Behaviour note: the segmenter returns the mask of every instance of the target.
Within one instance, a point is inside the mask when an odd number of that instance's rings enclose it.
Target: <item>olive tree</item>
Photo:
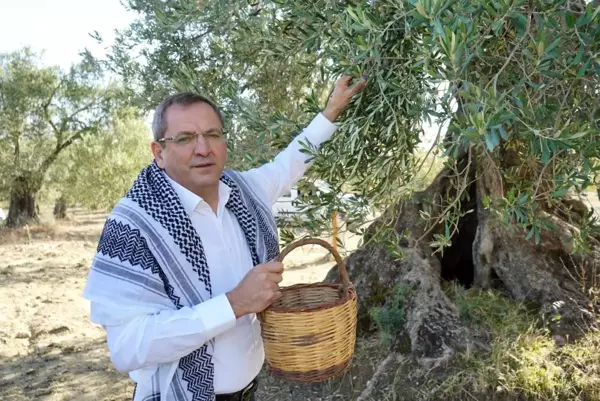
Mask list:
[[[102,82],[103,76],[101,70],[91,57],[86,57],[67,72],[53,67],[42,66],[36,54],[26,48],[15,52],[0,55],[0,149],[1,188],[10,198],[9,212],[7,220],[7,226],[18,226],[38,219],[36,199],[48,171],[63,151],[84,137],[97,134],[108,121],[109,111],[118,105],[122,98],[117,89]]]
[[[302,201],[309,216],[319,207],[341,208],[336,193],[342,190],[356,193],[382,214],[363,232],[364,245],[347,259],[348,267],[359,292],[361,329],[370,328],[369,308],[382,305],[398,285],[405,287],[404,323],[397,326],[395,336],[407,344],[417,360],[428,367],[446,361],[471,343],[470,329],[460,321],[457,309],[443,291],[442,279],[458,281],[467,287],[498,288],[507,296],[534,306],[553,334],[573,338],[595,322],[593,302],[588,291],[600,255],[598,221],[582,199],[598,172],[600,120],[600,5],[596,2],[557,0],[530,1],[516,0],[407,0],[367,1],[295,0],[159,3],[140,0],[128,1],[143,16],[116,43],[111,63],[118,69],[142,79],[141,90],[156,82],[168,91],[170,86],[206,91],[231,110],[230,120],[244,147],[239,154],[253,154],[252,143],[260,149],[266,139],[285,143],[326,101],[328,81],[343,73],[359,78],[367,71],[370,82],[340,118],[340,131],[316,153],[307,143],[306,149],[315,159],[309,176],[325,179],[335,190],[318,197],[308,190]],[[422,175],[423,158],[418,156],[420,146],[426,139],[424,125],[430,122],[439,128],[427,153],[444,159],[444,167],[426,190],[414,192],[414,178]],[[129,65],[139,47],[145,63]],[[364,214],[354,214],[357,223],[364,222]],[[309,223],[320,227],[316,213]],[[334,268],[326,280],[337,278]]]
[[[48,173],[45,182],[45,191],[56,199],[54,211],[55,218],[65,218],[68,205],[75,204],[91,210],[106,211],[113,207],[120,198],[124,196],[143,167],[149,164],[152,158],[150,147],[152,139],[149,124],[137,116],[136,110],[122,109],[111,118],[109,123],[96,136],[86,136],[63,152]]]

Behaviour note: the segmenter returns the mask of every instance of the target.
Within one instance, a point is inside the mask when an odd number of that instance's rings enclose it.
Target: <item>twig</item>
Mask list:
[[[432,145],[429,149],[418,168],[417,167],[416,172],[419,172],[432,151],[438,145],[441,134],[441,129],[442,131],[443,124],[439,124],[438,131],[435,139]],[[433,162],[430,164],[433,165]],[[431,168],[430,166],[430,170],[431,172]]]
[[[516,53],[517,50],[521,44],[528,35],[530,30],[531,23],[529,18],[526,20],[528,21],[526,31],[524,34],[515,46],[507,59],[496,75],[494,77],[486,86],[486,90],[490,83],[493,82],[494,92],[497,92],[497,80],[500,75],[508,65]]]
[[[467,187],[467,181],[472,160],[471,157],[472,154],[471,150],[471,146],[469,146],[468,155],[468,161],[467,165],[463,171],[464,173],[464,179],[462,187],[456,197],[452,203],[445,208],[436,219],[436,220],[431,226],[415,243],[415,247],[433,230],[443,217],[445,215],[459,202],[464,191]]]
[[[532,200],[535,200],[536,198],[537,193],[539,189],[543,176],[548,165],[550,165],[556,157],[564,151],[564,149],[563,149],[557,152],[553,155],[549,161],[542,169],[537,181],[536,188],[532,197]]]

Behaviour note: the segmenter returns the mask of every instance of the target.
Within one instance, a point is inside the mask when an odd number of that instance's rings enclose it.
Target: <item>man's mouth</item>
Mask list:
[[[201,162],[203,163],[198,163],[192,166],[194,168],[205,168],[210,167],[214,165],[214,163],[210,162]]]

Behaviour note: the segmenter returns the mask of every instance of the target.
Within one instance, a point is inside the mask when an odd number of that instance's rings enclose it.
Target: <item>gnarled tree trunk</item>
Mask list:
[[[66,199],[62,196],[56,200],[53,212],[54,217],[57,219],[66,219],[67,215],[66,213],[67,209],[67,206]]]
[[[397,344],[406,345],[419,363],[427,367],[437,366],[450,360],[456,352],[476,344],[471,339],[469,329],[462,324],[456,307],[442,289],[442,280],[457,280],[466,287],[475,286],[500,289],[508,296],[537,308],[552,333],[569,339],[576,338],[595,321],[593,308],[576,277],[593,277],[593,265],[600,262],[600,243],[592,238],[593,253],[586,257],[571,255],[570,230],[578,230],[559,213],[545,211],[558,227],[554,230],[543,231],[539,246],[532,240],[526,240],[527,232],[514,226],[504,226],[492,216],[482,204],[483,195],[488,195],[494,200],[502,195],[502,186],[498,177],[499,171],[483,162],[467,164],[464,160],[461,168],[468,168],[468,196],[459,204],[462,211],[474,210],[459,221],[459,230],[452,238],[452,246],[444,250],[443,256],[434,253],[428,244],[436,233],[442,233],[443,226],[426,229],[422,211],[436,217],[441,211],[438,200],[456,195],[449,181],[454,174],[447,170],[442,171],[428,188],[411,199],[401,202],[371,225],[365,238],[365,245],[348,257],[347,264],[350,277],[357,289],[359,300],[359,331],[369,331],[371,326],[369,309],[383,305],[388,296],[399,283],[411,289],[404,303],[404,326],[398,328]],[[399,239],[396,245],[405,257],[399,259],[392,256],[386,247],[377,243],[369,244],[369,239],[384,226],[393,227],[396,233],[409,233]],[[333,268],[324,281],[338,281],[337,269]]]
[[[40,189],[41,184],[41,180],[31,174],[24,174],[15,178],[11,190],[9,209],[6,225],[10,227],[16,227],[31,223],[35,223],[39,222],[39,214],[36,202],[36,196]]]

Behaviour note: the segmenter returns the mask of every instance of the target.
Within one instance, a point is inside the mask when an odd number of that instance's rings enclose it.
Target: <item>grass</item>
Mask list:
[[[405,301],[411,290],[409,286],[402,284],[395,287],[391,295],[384,306],[380,307],[375,307],[371,309],[370,314],[373,321],[380,333],[382,342],[385,345],[390,345],[396,335],[397,327],[401,327],[404,323],[405,319],[404,308]]]
[[[457,355],[449,366],[428,370],[408,362],[396,366],[396,372],[378,385],[390,384],[393,390],[385,395],[391,400],[420,401],[482,400],[491,401],[600,401],[600,331],[591,327],[584,337],[575,342],[565,343],[562,338],[555,338],[542,325],[535,310],[522,303],[511,300],[497,290],[468,289],[456,284],[445,284],[445,291],[457,307],[461,321],[469,328],[474,340],[471,348]],[[383,345],[388,345],[405,318],[403,309],[409,289],[401,285],[392,292],[383,306],[372,310],[371,315],[378,329]]]
[[[600,400],[600,331],[591,329],[583,339],[563,345],[556,342],[549,333],[538,325],[536,318],[524,305],[508,299],[498,292],[475,289],[466,290],[453,285],[448,288],[448,294],[457,303],[462,321],[470,326],[485,352],[466,352],[459,355],[451,370],[430,394],[436,399],[517,399],[553,401],[569,400],[574,401]]]

